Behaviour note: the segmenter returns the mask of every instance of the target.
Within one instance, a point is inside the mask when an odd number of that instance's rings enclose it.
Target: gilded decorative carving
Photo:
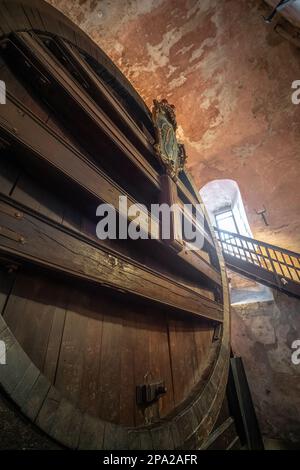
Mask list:
[[[155,149],[168,174],[175,180],[177,179],[179,172],[183,170],[187,158],[184,145],[178,142],[176,136],[177,124],[175,112],[175,106],[168,103],[166,99],[160,101],[154,100],[154,105],[152,111],[153,120],[156,133],[156,140]]]

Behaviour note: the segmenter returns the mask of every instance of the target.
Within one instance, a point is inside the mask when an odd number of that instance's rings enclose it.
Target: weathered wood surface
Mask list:
[[[60,392],[51,387],[49,383],[23,354],[23,349],[19,347],[7,329],[4,329],[0,336],[9,344],[11,338],[11,345],[8,349],[10,363],[17,360],[19,365],[18,374],[6,371],[5,375],[0,373],[0,378],[7,391],[12,394],[17,403],[23,403],[22,410],[36,420],[37,424],[49,434],[70,447],[75,448],[79,446],[97,448],[118,449],[116,448],[127,449],[131,445],[135,448],[148,448],[165,449],[182,448],[185,441],[187,448],[192,447],[206,438],[209,428],[206,415],[208,405],[214,395],[214,382],[206,384],[194,402],[170,421],[165,422],[159,425],[150,425],[150,433],[146,430],[135,431],[131,428],[123,428],[104,421],[94,419],[90,416],[85,415],[72,404],[73,399],[69,402],[63,398],[65,392]],[[224,350],[221,355],[222,361],[218,361],[212,378],[218,383],[219,365],[226,373]],[[214,407],[209,410],[209,419],[213,423],[218,412],[218,404],[213,401]],[[92,438],[92,443],[88,444],[86,434]],[[77,425],[82,422],[86,423],[84,427]],[[9,305],[6,318],[9,320]],[[75,387],[70,387],[73,394]],[[66,426],[70,426],[66,433]],[[103,432],[106,436],[103,441]],[[57,382],[58,388],[60,378]],[[73,366],[77,367],[72,361]]]
[[[71,63],[78,75],[78,72],[85,81],[90,95],[94,98],[98,105],[108,114],[113,115],[113,119],[116,120],[118,126],[126,132],[131,138],[135,137],[134,142],[138,142],[142,144],[144,149],[151,154],[155,158],[155,152],[153,146],[149,141],[136,123],[116,98],[101,81],[94,71],[75,48],[65,41],[59,38],[55,41],[61,49],[62,54],[64,54]]]
[[[110,204],[118,209],[120,195],[126,195],[128,199],[128,206],[137,202],[123,190],[102,171],[85,158],[81,153],[62,138],[56,134],[46,125],[41,122],[28,110],[15,99],[8,94],[7,103],[5,107],[0,108],[0,129],[5,137],[19,143],[22,147],[18,149],[19,158],[27,159],[32,156],[41,163],[48,165],[65,178],[66,184],[70,180],[90,197],[96,207],[100,201]],[[220,274],[196,251],[182,250],[179,255],[183,260],[198,270],[209,279],[220,285]],[[152,222],[141,228],[152,237],[159,236],[160,231],[158,222],[147,213],[148,220]]]
[[[83,287],[68,286],[61,281],[50,280],[46,275],[30,273],[25,271],[19,275],[4,311],[4,318],[20,343],[33,360],[35,364],[60,391],[66,397],[83,410],[109,421],[140,425],[165,416],[186,397],[202,375],[204,366],[207,362],[213,332],[212,327],[198,320],[172,319],[163,312],[146,309],[141,313],[137,304],[127,308],[111,297],[105,297],[95,290],[86,291]],[[168,391],[157,409],[157,404],[145,415],[137,408],[134,398],[135,384],[143,382],[146,373],[151,374],[151,380],[165,380]],[[190,370],[188,353],[197,350],[197,359]],[[176,324],[177,340],[171,329]],[[30,286],[32,295],[27,297]],[[184,350],[186,357],[181,358]],[[207,334],[208,341],[204,341]]]
[[[193,287],[183,287],[179,283],[123,257],[98,246],[96,242],[65,228],[60,225],[26,211],[22,210],[18,206],[1,201],[1,209],[0,251],[4,254],[13,256],[75,277],[132,294],[207,318],[218,321],[222,321],[222,306],[212,300],[201,297]]]
[[[16,33],[15,38],[18,46],[14,51],[20,58],[20,67],[24,61],[22,58],[22,54],[18,47],[20,47],[26,52],[26,58],[32,59],[32,67],[35,71],[40,70],[45,82],[44,95],[55,111],[65,118],[71,127],[73,132],[80,136],[84,141],[85,145],[93,145],[93,150],[97,148],[97,141],[101,138],[103,148],[105,140],[110,147],[107,147],[107,152],[114,159],[121,154],[127,157],[144,175],[152,184],[159,188],[159,182],[157,174],[152,167],[136,148],[119,130],[108,116],[102,111],[67,73],[42,44],[41,42],[27,33]],[[55,93],[50,91],[55,85]],[[104,157],[99,155],[100,160]],[[26,71],[26,64],[24,71]]]
[[[223,288],[224,307],[201,294],[203,286],[175,276],[164,275],[100,244],[84,232],[91,222],[71,206],[62,206],[54,184],[52,196],[37,197],[36,185],[42,167],[34,167],[33,162],[44,162],[45,173],[53,185],[61,174],[67,183],[66,190],[74,189],[74,197],[84,193],[97,200],[104,184],[103,198],[116,199],[120,185],[109,172],[92,158],[87,162],[88,152],[75,145],[76,121],[72,137],[45,103],[42,107],[20,83],[26,77],[15,79],[10,75],[14,98],[8,101],[16,106],[10,120],[0,118],[1,136],[10,139],[3,152],[7,161],[0,164],[1,189],[6,208],[0,216],[2,226],[0,263],[7,269],[12,259],[18,258],[22,266],[1,291],[0,338],[7,340],[9,367],[0,370],[0,383],[23,412],[51,436],[70,448],[119,449],[192,449],[201,447],[213,428],[223,401],[227,381],[229,350],[229,302],[225,267],[211,227],[206,221],[206,261],[192,252],[178,254],[207,274],[206,278]],[[63,117],[69,93],[76,97],[63,119],[70,118],[75,108],[86,124],[83,135],[85,141],[96,129],[103,137],[103,142],[89,142],[93,154],[98,148],[110,155],[113,148],[128,160],[134,171],[132,175],[141,174],[136,190],[138,197],[146,181],[143,195],[148,203],[159,197],[160,185],[159,171],[143,155],[142,146],[147,147],[143,137],[128,122],[145,111],[142,119],[149,122],[148,112],[142,102],[102,52],[73,24],[44,2],[33,0],[0,1],[0,35],[16,31],[50,32],[66,42],[69,56],[77,47],[113,71],[136,104],[129,118],[104,91],[89,66],[73,57],[85,74],[111,110],[111,116],[106,116],[91,98],[37,39],[19,35],[18,45],[23,51],[7,48],[21,60],[13,74],[25,73],[23,52],[36,69],[31,69],[28,78],[37,78],[36,91],[55,105]],[[135,386],[146,381],[165,380],[168,392],[160,401],[144,411],[137,407],[134,396]],[[176,183],[181,202],[201,203],[197,190],[183,179]],[[51,142],[51,151],[64,152],[68,166],[47,153],[46,138]],[[214,321],[223,321],[223,332],[220,340],[212,342]],[[113,292],[118,288],[130,293],[126,306]],[[117,127],[116,112],[129,129],[128,138]],[[34,124],[36,133],[45,132],[38,145],[30,136]],[[7,205],[23,213],[21,218],[8,214]],[[210,315],[210,320],[197,317],[199,310]],[[46,72],[44,85],[37,83],[41,72]],[[12,156],[22,162],[21,170],[13,164]],[[129,195],[134,198],[134,192],[126,180]],[[97,288],[101,283],[113,289]],[[30,167],[30,179],[26,172],[26,165]],[[22,95],[26,104],[19,106]],[[44,265],[42,271],[32,267]],[[84,262],[88,256],[90,267]],[[222,281],[218,271],[220,263]]]
[[[113,124],[100,108],[96,106],[93,100],[87,95],[83,94],[85,101],[81,108],[85,116],[88,110],[88,102],[94,114],[100,113],[104,121],[97,121],[96,116],[93,120],[93,123],[98,126],[97,133],[93,132],[84,139],[84,143],[89,149],[92,144],[92,152],[97,153],[99,161],[103,164],[107,164],[109,155],[113,161],[119,154],[118,150],[111,154],[111,149],[105,145],[105,138],[102,138],[99,147],[101,133],[105,127],[103,123],[107,119],[107,129],[111,129]],[[47,97],[47,103],[51,104],[51,100],[56,99],[59,93],[57,86],[57,79],[52,82],[48,79],[49,70],[43,71],[39,71],[35,62],[32,62],[30,67],[27,66],[31,59],[26,56],[15,46],[11,46],[14,54],[17,54],[15,61],[18,61],[19,67],[24,67],[23,74],[25,78],[29,73],[29,79],[30,83],[37,78],[32,73],[39,74],[39,79],[36,88],[38,90],[42,87],[38,84],[42,81],[42,83],[46,82],[47,86],[40,91]],[[80,132],[75,135],[84,135],[92,130],[92,124],[84,125],[85,121],[84,117],[74,123],[72,117],[78,113],[74,107],[78,106],[82,92],[78,85],[72,80],[68,76],[61,66],[60,69],[58,63],[55,68],[61,70],[64,75],[64,89],[68,90],[66,97],[68,100],[68,106],[64,105],[63,110],[68,109],[70,113],[66,121],[72,123],[74,129],[79,121],[81,125]],[[132,157],[125,152],[124,156],[130,159],[137,169],[148,172],[149,184],[151,179],[155,180],[156,189],[160,189],[159,180],[159,174],[141,154],[139,154],[139,159]],[[50,62],[49,66],[51,71],[55,63],[53,59],[48,53],[45,47],[28,35],[24,37],[19,35],[18,38],[22,45],[27,45],[27,54],[31,54],[32,46],[30,49],[27,40],[31,45],[35,44],[37,48],[37,53],[40,61],[45,62],[44,57],[49,58]],[[195,204],[196,200],[195,196],[191,194],[187,187],[179,180],[177,183],[181,192],[189,203]],[[113,134],[107,134],[113,144],[117,142],[118,135],[121,140],[126,140],[126,136],[115,127]],[[64,102],[63,97],[52,106],[56,111],[60,111],[63,115],[61,108]],[[206,242],[213,247],[212,239],[206,231],[202,231]],[[70,95],[73,95],[74,90],[72,88],[73,85],[77,87],[78,97],[70,102]],[[94,138],[96,134],[98,138],[96,142]],[[102,158],[104,153],[107,158]]]

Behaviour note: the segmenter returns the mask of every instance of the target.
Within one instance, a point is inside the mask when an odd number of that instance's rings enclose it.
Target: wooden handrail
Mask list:
[[[225,255],[231,257],[230,262],[230,267],[234,267],[234,258],[238,259],[238,270],[247,276],[247,266],[253,265],[262,270],[260,280],[264,280],[264,272],[273,273],[275,284],[282,290],[290,282],[300,284],[300,254],[279,247],[271,244],[256,240],[246,236],[220,229],[215,227],[217,238]],[[254,277],[258,278],[257,271],[255,276],[249,268],[249,277]],[[241,267],[241,263],[245,263],[243,271]]]

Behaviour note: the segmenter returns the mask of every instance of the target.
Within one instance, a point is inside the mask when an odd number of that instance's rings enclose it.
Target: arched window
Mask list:
[[[238,184],[234,180],[225,179],[223,180],[215,180],[206,184],[199,192],[208,211],[213,225],[222,230],[241,234],[246,236],[253,237],[248,221]]]
[[[210,181],[199,192],[201,197],[205,205],[211,220],[212,225],[221,230],[236,233],[253,238],[247,217],[246,212],[238,184],[234,180],[226,179]],[[269,301],[273,299],[272,290],[250,279],[244,277],[232,271],[228,270],[228,274],[230,281],[231,304],[247,304],[253,302]]]

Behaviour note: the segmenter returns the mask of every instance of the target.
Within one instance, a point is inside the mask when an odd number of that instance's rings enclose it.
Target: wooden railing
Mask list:
[[[263,242],[244,236],[215,228],[216,234],[222,248],[226,263],[231,268],[249,277],[254,278],[258,281],[289,292],[300,296],[300,254]]]

